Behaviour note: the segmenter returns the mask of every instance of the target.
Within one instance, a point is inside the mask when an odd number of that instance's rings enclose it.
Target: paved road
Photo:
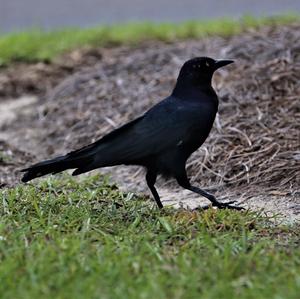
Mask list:
[[[23,29],[29,27],[38,26],[46,29],[65,26],[79,26],[84,27],[99,24],[124,23],[130,21],[140,21],[144,20],[157,21],[171,21],[175,22],[190,19],[196,19],[213,18],[227,16],[236,18],[244,14],[261,15],[272,15],[289,11],[300,12],[300,0],[226,0],[222,1],[218,0],[154,0],[147,1],[135,0],[0,0],[0,31],[4,32]]]

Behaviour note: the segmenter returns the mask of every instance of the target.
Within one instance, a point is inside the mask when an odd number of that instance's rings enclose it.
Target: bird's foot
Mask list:
[[[222,202],[216,201],[211,204],[213,205],[211,206],[216,207],[220,209],[230,209],[241,210],[245,210],[245,208],[239,206],[233,205],[232,204],[236,202],[235,200],[233,201],[226,202]]]
[[[216,200],[212,204],[204,205],[206,206],[201,206],[195,209],[196,210],[206,210],[212,207],[216,207],[220,209],[230,209],[241,210],[245,210],[245,208],[239,206],[231,205],[237,201],[233,200],[235,201],[224,202],[220,202]]]

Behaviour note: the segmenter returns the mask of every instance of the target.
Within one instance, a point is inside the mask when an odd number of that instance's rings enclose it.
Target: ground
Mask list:
[[[0,263],[0,298],[162,298],[197,298],[298,299],[300,290],[299,218],[300,214],[299,173],[300,160],[299,143],[300,45],[299,24],[294,25],[265,27],[229,37],[212,37],[169,42],[148,41],[132,46],[78,49],[58,57],[53,62],[41,61],[34,64],[14,63],[0,70]],[[214,85],[220,97],[220,110],[212,132],[205,144],[189,159],[188,170],[194,184],[204,187],[221,199],[235,199],[250,210],[240,211],[207,209],[207,211],[183,209],[187,206],[196,208],[206,202],[188,192],[184,192],[172,181],[159,180],[158,187],[167,208],[160,210],[156,208],[144,183],[143,170],[133,167],[116,167],[93,172],[75,179],[66,173],[38,179],[28,184],[20,184],[20,169],[43,159],[62,154],[91,142],[127,121],[136,117],[170,93],[180,67],[185,60],[199,55],[235,59],[235,64],[216,73],[214,77]]]
[[[288,223],[300,219],[299,166],[299,108],[297,104],[299,92],[299,40],[299,25],[266,27],[231,37],[214,37],[168,43],[160,42],[146,42],[134,47],[98,48],[77,50],[56,59],[53,63],[15,64],[2,70],[0,76],[0,127],[1,152],[0,163],[4,171],[0,175],[0,183],[2,187],[14,185],[19,182],[21,168],[37,161],[65,153],[95,140],[111,130],[141,114],[154,104],[170,93],[180,67],[185,60],[195,56],[206,55],[218,58],[230,58],[236,61],[234,65],[219,72],[214,76],[214,85],[220,97],[220,109],[213,131],[205,144],[189,161],[188,171],[194,183],[211,191],[221,199],[235,199],[251,209],[264,209],[269,212],[282,214]],[[106,170],[122,189],[149,194],[144,182],[143,170],[135,167],[119,167]],[[159,180],[158,186],[163,200],[166,204],[195,207],[203,203],[203,199],[179,188],[171,181]]]
[[[287,226],[282,225],[277,217],[267,217],[262,213],[246,211],[218,210],[195,211],[167,208],[160,210],[151,207],[150,200],[133,194],[120,192],[116,185],[112,185],[102,176],[90,176],[76,180],[66,175],[61,175],[55,179],[48,178],[32,185],[20,186],[3,190],[1,202],[0,235],[0,297],[5,299],[18,298],[102,298],[106,299],[161,298],[191,299],[196,298],[211,299],[215,298],[234,299],[276,299],[281,298],[298,299],[300,290],[300,256],[299,245],[300,235],[299,225]]]

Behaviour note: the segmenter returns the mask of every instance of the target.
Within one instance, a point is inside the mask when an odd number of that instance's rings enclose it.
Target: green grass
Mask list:
[[[64,29],[47,32],[37,29],[21,32],[0,35],[0,65],[6,65],[14,61],[32,62],[43,61],[50,61],[58,55],[64,52],[78,47],[91,46],[106,46],[124,44],[135,44],[142,41],[149,40],[156,40],[171,41],[179,39],[192,38],[200,38],[205,36],[216,35],[228,36],[239,33],[248,28],[257,28],[265,25],[276,24],[286,24],[299,21],[300,17],[296,14],[287,14],[271,18],[255,18],[247,16],[239,20],[227,19],[223,19],[200,21],[191,21],[177,24],[167,23],[153,24],[155,23],[136,23],[108,26],[103,26],[87,29]]]
[[[240,298],[290,298],[299,298],[300,288],[300,268],[299,227],[273,227],[269,219],[256,213],[219,210],[210,210],[203,212],[176,211],[170,208],[159,211],[146,200],[133,195],[122,193],[100,176],[86,177],[79,182],[62,175],[59,179],[45,179],[34,185],[21,185],[11,189],[2,190],[1,198],[0,247],[0,290],[1,298],[108,298],[116,299],[155,298]]]

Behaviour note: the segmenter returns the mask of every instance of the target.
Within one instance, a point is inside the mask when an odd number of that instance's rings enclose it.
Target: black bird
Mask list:
[[[211,201],[212,205],[219,208],[242,209],[241,207],[231,205],[234,201],[225,203],[217,201],[214,196],[199,188],[191,185],[187,176],[185,166],[190,155],[200,147],[208,136],[213,124],[218,108],[218,97],[211,84],[213,74],[216,70],[233,62],[232,60],[217,60],[207,57],[198,57],[185,62],[181,69],[174,89],[171,95],[150,109],[143,115],[104,136],[99,140],[78,150],[73,151],[63,156],[41,162],[22,170],[25,173],[21,181],[26,182],[38,177],[48,174],[55,174],[68,169],[76,169],[71,175],[78,175],[98,168],[123,164],[144,166],[147,170],[146,181],[159,208],[163,207],[158,193],[154,185],[158,174],[162,174],[176,179],[179,185],[186,189],[198,193]]]

